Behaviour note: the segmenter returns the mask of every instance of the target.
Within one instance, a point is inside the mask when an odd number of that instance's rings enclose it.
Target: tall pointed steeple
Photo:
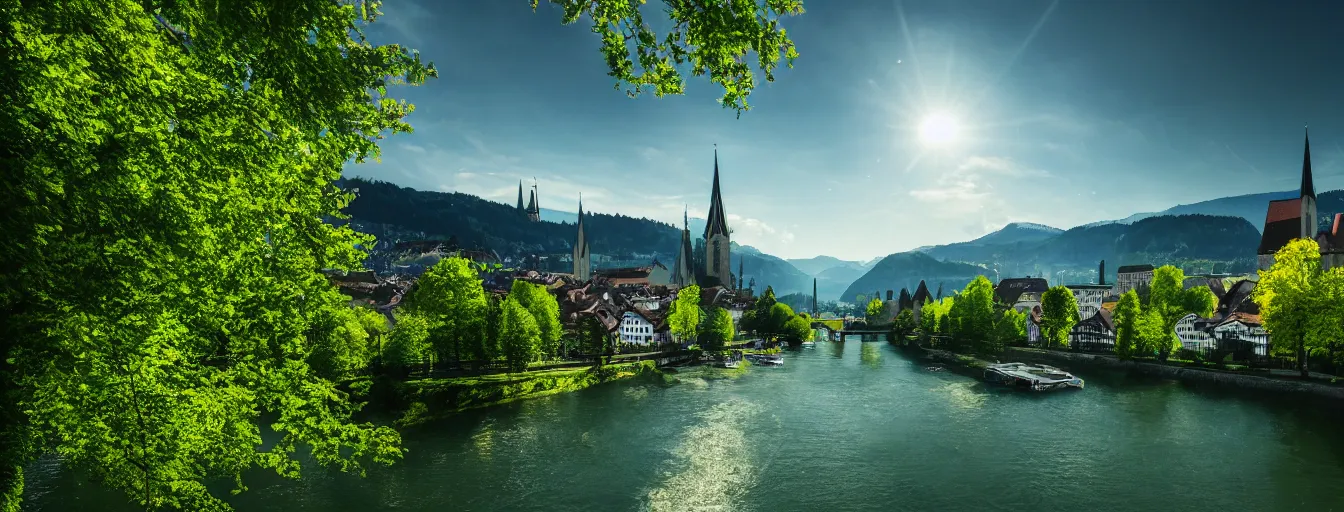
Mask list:
[[[684,221],[682,235],[677,254],[674,263],[672,279],[671,280],[672,284],[678,287],[683,287],[695,284],[695,273],[693,269],[693,251],[688,224],[688,210],[684,212]]]
[[[1304,128],[1305,139],[1304,148],[1304,157],[1302,169],[1301,186],[1301,197],[1316,197],[1311,170],[1311,163],[1309,137],[1309,133],[1306,133]]]
[[[523,193],[523,184],[521,179],[520,181],[518,190],[517,207],[518,210],[524,210]]]
[[[584,217],[581,195],[580,194],[579,202],[577,226],[577,237],[573,248],[572,259],[574,268],[573,274],[578,282],[587,282],[591,277],[591,267],[589,245],[587,241],[583,223]]]
[[[717,150],[715,147],[714,154],[714,169],[710,209],[708,215],[704,238],[709,241],[710,236],[716,234],[728,234],[725,216],[723,209],[719,176],[719,167],[717,159]]]

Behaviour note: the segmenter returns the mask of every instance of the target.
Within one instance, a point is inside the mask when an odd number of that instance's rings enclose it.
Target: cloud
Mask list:
[[[785,245],[792,243],[796,237],[791,231],[775,228],[763,221],[754,218],[744,217],[734,214],[727,214],[727,219],[730,227],[733,231],[733,236],[740,244],[751,245],[776,246],[781,243]]]

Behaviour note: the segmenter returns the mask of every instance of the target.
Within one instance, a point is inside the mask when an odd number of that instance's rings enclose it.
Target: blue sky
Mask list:
[[[1344,18],[1344,4],[1309,0],[1274,9],[1269,2],[1217,1],[806,1],[807,14],[783,21],[802,56],[750,96],[753,109],[739,118],[715,103],[723,91],[704,79],[690,77],[686,96],[630,99],[614,87],[586,22],[563,27],[558,9],[544,4],[534,15],[525,0],[388,0],[369,34],[376,42],[398,42],[417,49],[441,71],[438,80],[393,92],[417,105],[409,119],[417,132],[384,140],[382,162],[348,166],[346,173],[425,190],[460,191],[512,204],[520,179],[538,179],[543,207],[574,211],[580,192],[586,209],[680,223],[684,204],[699,218],[707,213],[715,143],[718,147],[724,201],[735,240],[782,257],[834,256],[862,260],[925,245],[964,241],[1018,220],[1066,227],[1230,195],[1295,189],[1300,175],[1303,124],[1310,124],[1317,190],[1344,187],[1344,45],[1332,36]],[[929,119],[950,119],[957,129],[952,141],[930,145],[919,129]],[[662,4],[654,0],[644,8],[651,17]]]

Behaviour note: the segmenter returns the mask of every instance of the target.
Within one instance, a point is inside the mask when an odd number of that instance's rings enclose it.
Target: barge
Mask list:
[[[1043,391],[1068,388],[1081,389],[1085,386],[1083,380],[1074,376],[1068,372],[1051,366],[1020,363],[989,364],[983,372],[986,383],[1020,389],[1035,391]]]

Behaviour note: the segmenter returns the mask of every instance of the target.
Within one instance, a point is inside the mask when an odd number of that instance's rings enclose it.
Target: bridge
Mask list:
[[[812,329],[827,331],[827,340],[832,341],[841,341],[847,336],[860,336],[863,342],[875,341],[884,341],[890,329],[870,327],[862,320],[856,320],[847,324],[842,320],[820,320],[812,322]]]

